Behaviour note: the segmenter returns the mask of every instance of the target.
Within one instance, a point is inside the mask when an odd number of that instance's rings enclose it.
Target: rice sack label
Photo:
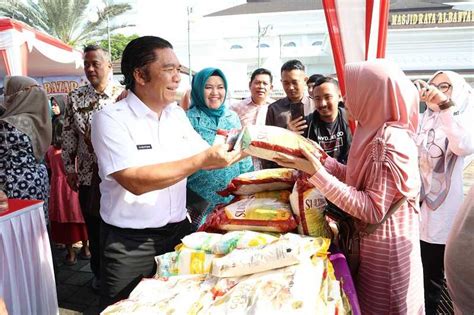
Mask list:
[[[307,141],[304,137],[284,128],[273,126],[261,126],[251,125],[245,127],[242,132],[240,137],[237,141],[236,146],[240,147],[245,152],[256,157],[268,160],[274,160],[275,155],[279,152],[284,153],[298,157],[304,157],[300,148],[303,143],[307,143]]]
[[[202,231],[224,231],[245,230],[269,232],[286,232],[294,230],[297,225],[290,208],[289,199],[290,191],[279,191],[275,192],[262,192],[260,196],[268,196],[265,198],[258,198],[259,195],[243,196],[238,196],[232,203],[218,207],[208,218],[207,222],[199,229]]]
[[[298,176],[298,171],[288,168],[278,168],[274,169],[266,169],[242,174],[234,178],[223,191],[218,192],[219,195],[226,197],[230,195],[249,195],[265,191],[274,191],[292,188]]]
[[[304,235],[316,237],[322,237],[331,238],[332,236],[331,230],[325,216],[325,208],[327,204],[326,200],[320,191],[314,187],[311,183],[308,182],[308,178],[306,175],[302,175],[296,182],[291,195],[290,196],[290,202],[293,213],[295,216],[298,223],[298,233]]]

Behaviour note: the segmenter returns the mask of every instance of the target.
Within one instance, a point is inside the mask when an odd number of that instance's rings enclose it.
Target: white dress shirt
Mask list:
[[[100,213],[103,220],[111,225],[123,228],[132,228],[136,229],[161,227],[169,223],[182,221],[186,215],[186,179],[166,188],[149,192],[138,196],[128,191],[122,186],[110,175],[118,171],[130,168],[185,159],[206,149],[210,146],[196,133],[185,114],[184,110],[174,103],[167,106],[163,111],[160,118],[133,93],[129,91],[127,98],[103,110],[95,115],[92,124],[92,143],[98,159],[99,169],[99,174],[102,180],[100,187],[102,196]]]

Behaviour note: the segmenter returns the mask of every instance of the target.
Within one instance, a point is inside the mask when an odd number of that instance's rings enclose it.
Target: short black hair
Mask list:
[[[331,83],[335,85],[339,90],[340,88],[339,84],[337,80],[333,78],[325,76],[322,76],[322,77],[315,81],[315,83],[314,87],[320,86],[321,85],[325,83]]]
[[[263,68],[259,68],[255,70],[254,70],[251,76],[250,82],[252,82],[254,80],[257,75],[268,75],[270,78],[270,83],[274,82],[273,81],[273,77],[271,71],[267,69]]]
[[[323,76],[325,75],[319,74],[314,74],[310,76],[307,81],[306,84],[314,83],[320,79],[325,77]]]
[[[290,60],[284,63],[281,68],[281,72],[285,71],[300,70],[305,71],[305,67],[302,63],[301,61],[297,60],[293,59],[295,60]]]
[[[110,61],[110,56],[107,50],[106,50],[102,47],[99,45],[95,44],[91,44],[86,46],[83,48],[83,53],[84,55],[89,52],[94,51],[102,51],[105,57],[106,55],[107,61],[111,62]]]
[[[129,42],[123,51],[121,63],[121,71],[124,76],[124,78],[121,83],[129,90],[134,91],[135,85],[135,80],[133,74],[137,68],[142,70],[146,79],[148,76],[148,65],[158,59],[158,57],[155,53],[155,49],[163,49],[168,48],[173,49],[173,46],[166,40],[162,38],[154,36],[142,36]]]

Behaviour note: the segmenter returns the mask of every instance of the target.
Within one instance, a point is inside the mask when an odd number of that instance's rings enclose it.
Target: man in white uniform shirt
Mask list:
[[[95,115],[92,125],[92,142],[98,159],[102,193],[100,214],[104,222],[101,228],[102,262],[101,306],[106,306],[126,297],[142,278],[153,276],[155,269],[154,256],[172,251],[182,238],[191,232],[191,225],[186,218],[186,177],[201,169],[210,169],[228,166],[240,158],[237,152],[227,152],[228,145],[209,146],[193,129],[184,112],[174,101],[180,78],[180,65],[170,43],[158,37],[144,36],[131,41],[124,50],[121,65],[125,85],[129,92],[126,98]]]

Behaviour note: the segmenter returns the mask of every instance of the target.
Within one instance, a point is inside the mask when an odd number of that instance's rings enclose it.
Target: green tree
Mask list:
[[[0,14],[23,22],[35,28],[43,31],[51,35],[72,46],[78,46],[82,43],[91,39],[103,37],[107,32],[107,19],[109,19],[109,30],[112,31],[121,28],[134,25],[126,24],[112,24],[112,20],[116,17],[121,15],[131,9],[130,4],[111,4],[107,2],[103,9],[97,9],[93,14],[97,15],[97,21],[92,22],[87,18],[90,13],[89,6],[90,0],[28,0],[25,2],[21,0],[0,0]]]
[[[139,35],[135,34],[128,36],[121,34],[112,34],[110,38],[111,46],[111,57],[112,61],[115,61],[120,60],[122,55],[123,51],[128,43],[132,40],[139,37]],[[106,50],[108,49],[108,39],[103,39],[98,42],[88,42],[88,44],[94,44],[96,43]]]

